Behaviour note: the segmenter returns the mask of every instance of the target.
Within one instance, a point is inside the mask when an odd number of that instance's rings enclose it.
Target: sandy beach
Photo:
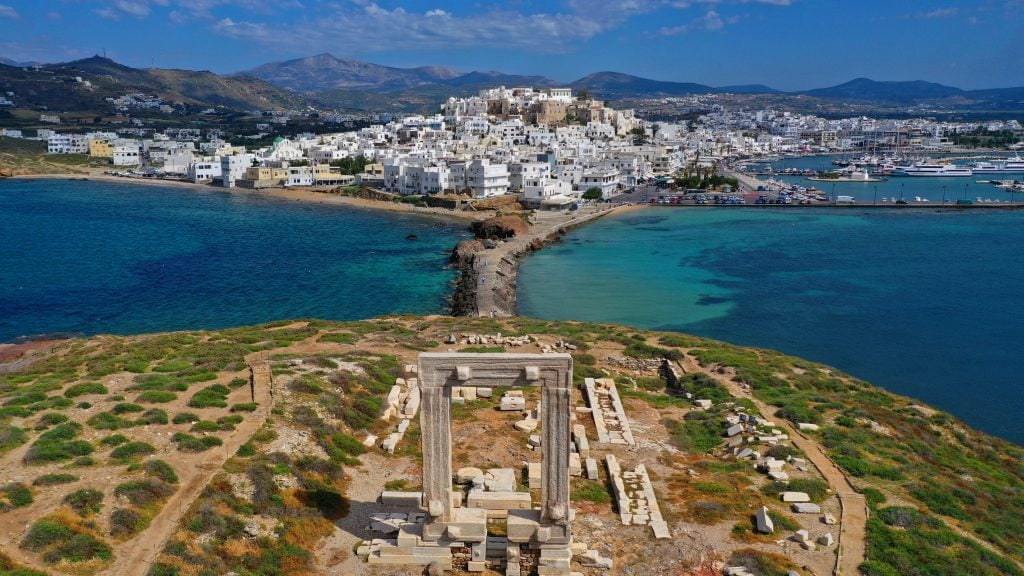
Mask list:
[[[340,205],[368,209],[421,214],[459,219],[465,221],[482,220],[494,214],[490,211],[470,212],[430,207],[420,207],[409,204],[364,199],[338,195],[330,192],[337,187],[329,186],[293,188],[274,187],[256,190],[236,187],[230,188],[173,180],[121,177],[98,173],[88,174],[49,174],[13,176],[9,179],[98,181],[122,184],[186,188],[198,191],[217,192],[332,205]]]

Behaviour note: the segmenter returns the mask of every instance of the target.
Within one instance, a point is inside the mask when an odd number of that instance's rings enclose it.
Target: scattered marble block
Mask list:
[[[474,467],[462,467],[456,473],[456,483],[462,484],[472,482],[473,479],[479,476],[483,476],[484,472],[480,468]]]
[[[793,502],[810,502],[810,498],[808,494],[803,492],[781,492],[780,495],[780,499],[784,502],[792,503]]]
[[[570,453],[569,458],[569,471],[571,476],[582,476],[583,472],[582,464],[581,459],[579,454],[575,453]]]
[[[467,571],[472,572],[484,572],[486,568],[486,561],[469,561],[467,565]]]
[[[834,542],[834,539],[831,533],[826,533],[817,539],[818,544],[823,546],[828,547],[832,546]]]
[[[540,489],[542,486],[542,463],[532,462],[527,464],[528,486],[531,489]]]
[[[821,510],[819,505],[813,503],[806,502],[802,503],[793,503],[791,506],[792,511],[796,513],[807,514],[820,514]]]
[[[809,533],[806,529],[802,529],[796,531],[792,539],[799,542],[804,542],[809,540]]]
[[[825,514],[822,518],[822,523],[829,525],[836,525],[838,522],[834,515],[830,514]]]
[[[698,408],[703,409],[707,409],[712,407],[712,401],[708,399],[698,399],[694,401],[694,405]]]
[[[469,492],[467,499],[467,507],[488,510],[500,510],[504,511],[514,509],[530,509],[532,505],[530,493],[508,492],[487,492],[475,489]]]
[[[770,517],[768,508],[762,505],[755,514],[756,526],[757,532],[765,534],[774,534],[774,527],[773,522]]]
[[[362,444],[367,447],[371,447],[374,446],[378,438],[376,435],[370,434],[362,442]]]
[[[496,492],[511,492],[515,491],[516,485],[515,471],[510,468],[494,468],[486,470],[484,487],[489,491]]]
[[[774,481],[788,482],[789,478],[788,474],[786,472],[778,471],[768,471],[767,476]]]
[[[798,423],[798,429],[801,431],[817,431],[820,429],[819,425],[811,423]]]
[[[524,432],[531,432],[537,429],[540,421],[530,418],[518,421],[513,426],[518,430]]]
[[[726,435],[730,437],[735,436],[742,433],[745,429],[742,424],[736,424],[726,429]]]
[[[383,491],[380,498],[381,504],[387,506],[394,506],[416,508],[420,508],[422,500],[422,492]]]
[[[596,459],[592,458],[586,458],[585,462],[586,470],[586,477],[590,480],[599,480],[599,471]]]
[[[538,435],[531,435],[528,440],[528,445],[532,447],[539,448],[541,445],[541,437]]]
[[[499,407],[500,411],[521,411],[526,409],[526,399],[522,397],[506,396],[508,395],[502,397]]]
[[[801,547],[805,549],[806,550],[813,551],[817,548],[814,542],[810,540],[806,540],[801,542],[800,543]]]
[[[493,395],[493,389],[488,387],[479,387],[475,389],[476,391],[476,396],[480,398],[491,398]]]

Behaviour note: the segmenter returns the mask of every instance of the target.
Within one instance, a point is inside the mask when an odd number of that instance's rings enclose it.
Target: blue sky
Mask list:
[[[785,90],[828,86],[861,76],[882,80],[924,79],[967,88],[1024,86],[1024,0],[931,1],[915,0],[627,0],[620,2],[592,0],[501,0],[493,2],[354,0],[0,0],[0,55],[14,60],[65,61],[100,53],[132,66],[173,67],[233,72],[267,62],[326,52],[394,66],[441,65],[462,71],[485,70],[544,75],[566,82],[596,71],[619,71],[650,78],[720,85],[761,83]]]

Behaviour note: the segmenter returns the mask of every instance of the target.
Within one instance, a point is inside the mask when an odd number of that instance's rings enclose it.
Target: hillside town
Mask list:
[[[938,122],[922,118],[887,120],[864,117],[833,119],[773,110],[733,110],[716,103],[713,96],[661,99],[660,104],[692,109],[694,119],[656,122],[644,119],[632,109],[618,110],[602,101],[567,88],[498,88],[481,90],[477,96],[447,99],[438,114],[395,116],[377,114],[365,117],[331,115],[320,119],[351,130],[324,134],[301,133],[289,139],[278,135],[268,146],[255,147],[239,144],[221,129],[187,128],[148,129],[139,122],[118,131],[76,133],[55,128],[36,130],[35,139],[46,141],[49,154],[83,154],[106,161],[124,174],[181,179],[218,186],[256,189],[285,187],[362,185],[401,195],[457,194],[483,198],[517,193],[525,204],[535,208],[564,209],[586,196],[591,200],[608,199],[648,179],[672,175],[688,167],[708,167],[727,160],[773,156],[843,152],[904,153],[939,153],[953,150],[956,134],[999,133],[1020,134],[1022,127],[1018,120],[965,123]],[[263,114],[267,121],[257,125],[258,137],[271,136],[292,119],[287,113]],[[162,106],[159,100],[136,94],[117,99],[116,106]],[[21,130],[0,129],[0,136],[25,138]]]

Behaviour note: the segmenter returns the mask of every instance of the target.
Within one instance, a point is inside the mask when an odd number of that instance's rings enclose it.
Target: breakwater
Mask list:
[[[523,257],[561,239],[570,230],[612,213],[643,207],[639,206],[623,206],[601,205],[571,213],[537,214],[529,229],[511,239],[496,242],[492,239],[463,240],[452,252],[452,263],[458,274],[450,305],[452,316],[512,316],[517,314],[517,288],[519,264]]]

